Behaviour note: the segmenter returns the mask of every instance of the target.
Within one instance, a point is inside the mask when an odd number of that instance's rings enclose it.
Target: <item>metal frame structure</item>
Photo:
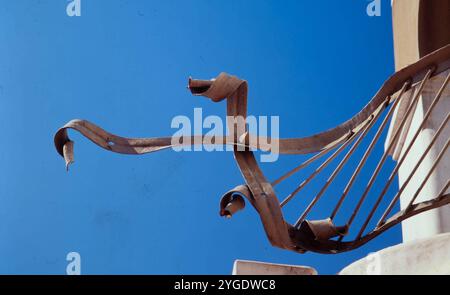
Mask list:
[[[431,196],[429,201],[414,203],[416,198],[448,148],[448,140],[417,192],[406,209],[391,213],[410,178],[399,189],[375,226],[368,229],[393,180],[428,118],[448,85],[450,78],[450,44],[429,54],[413,64],[402,69],[389,78],[365,107],[351,119],[332,129],[309,137],[299,138],[279,139],[279,154],[311,154],[311,158],[273,181],[267,180],[253,153],[253,149],[266,150],[271,148],[263,144],[267,139],[253,143],[248,140],[246,127],[240,127],[232,122],[228,122],[228,129],[233,131],[233,138],[227,138],[222,141],[234,145],[234,156],[246,183],[226,192],[220,203],[220,215],[231,216],[245,206],[244,197],[248,200],[258,212],[268,238],[273,246],[302,253],[309,251],[329,254],[348,251],[359,247],[400,222],[415,215],[450,203],[450,194],[445,194],[450,184],[450,179],[437,196]],[[127,154],[143,154],[169,148],[178,145],[185,145],[197,142],[210,142],[215,140],[204,136],[192,136],[188,142],[181,138],[174,142],[172,137],[154,138],[127,138],[116,136],[85,120],[73,120],[57,131],[54,140],[57,151],[65,158],[67,168],[73,161],[73,142],[69,139],[67,129],[75,129],[100,147],[113,152]],[[370,207],[369,213],[360,227],[356,229],[357,235],[349,240],[344,240],[349,234],[355,219],[367,198],[408,116],[414,109],[425,85],[432,77],[443,72],[449,73],[443,85],[435,94],[435,99],[425,115],[420,127],[392,171],[381,192]],[[386,127],[397,105],[407,93],[413,93],[412,100],[400,125],[394,132],[391,141],[379,160],[363,192],[351,200],[354,204],[354,210],[346,222],[340,226],[335,226],[334,221],[355,182],[363,169],[368,169],[367,161]],[[215,102],[227,99],[227,116],[247,118],[247,98],[248,86],[245,80],[223,73],[213,80],[189,80],[189,88],[193,95],[205,96]],[[323,220],[307,220],[311,212],[317,209],[319,201],[361,144],[368,135],[371,128],[377,124],[378,128],[350,176],[341,196],[330,200],[336,204],[334,208]],[[300,215],[295,223],[291,224],[284,217],[283,208],[319,174],[345,151],[347,150],[319,191]],[[326,155],[326,159],[286,197],[280,202],[274,189],[281,183]],[[426,151],[421,156],[413,173],[427,155],[429,150],[448,123],[448,113]]]

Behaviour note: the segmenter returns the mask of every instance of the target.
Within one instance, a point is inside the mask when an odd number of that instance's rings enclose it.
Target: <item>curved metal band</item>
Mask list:
[[[258,212],[268,238],[272,245],[282,248],[291,249],[295,249],[288,232],[288,227],[284,220],[281,210],[279,202],[271,185],[264,176],[258,165],[252,151],[239,151],[236,146],[234,149],[234,155],[242,174],[251,193],[252,204]],[[227,97],[227,117],[240,117],[244,118],[244,123],[247,115],[247,95],[248,89],[247,82],[236,77],[222,73],[208,86],[208,81],[197,80],[197,81],[190,80],[189,87],[193,94],[205,96],[216,102],[221,100]],[[228,122],[228,129],[233,131],[236,141],[247,131],[244,124],[240,126],[235,126],[234,122]],[[201,88],[197,87],[201,84]]]
[[[260,142],[269,142],[270,140],[258,140],[258,144],[254,145],[238,140],[246,133],[245,127],[241,130],[235,130],[233,138],[224,137],[222,143],[234,145],[234,155],[247,185],[231,191],[226,194],[240,193],[247,197],[258,212],[268,237],[272,245],[282,248],[302,252],[309,250],[324,253],[335,253],[349,250],[358,247],[390,227],[411,215],[417,214],[417,210],[400,216],[398,221],[392,222],[356,242],[318,241],[287,223],[283,217],[279,202],[271,184],[267,180],[260,169],[250,148],[270,150],[270,145],[261,145]],[[397,92],[408,81],[415,83],[422,80],[427,70],[434,66],[433,76],[450,68],[450,44],[428,55],[416,63],[401,70],[387,80],[378,92],[366,106],[351,119],[332,129],[309,137],[297,138],[279,139],[279,154],[303,154],[317,152],[344,142],[348,137],[349,132],[358,132],[377,109],[385,102],[385,98]],[[172,137],[150,138],[125,138],[112,134],[85,120],[73,120],[57,131],[54,140],[57,151],[65,158],[67,167],[73,160],[73,142],[68,138],[67,129],[73,129],[78,131],[97,145],[112,152],[128,154],[144,154],[180,145],[186,145],[206,141],[213,142],[211,138],[203,136],[193,136],[187,140],[181,139],[174,141]],[[234,117],[241,116],[246,119],[247,105],[247,82],[236,77],[222,73],[214,80],[189,80],[189,88],[193,94],[207,97],[216,102],[227,99],[227,115]],[[419,210],[428,210],[435,207],[437,203],[426,204]],[[228,129],[237,129],[233,123],[228,123]],[[448,202],[450,198],[446,197],[439,202]]]
[[[422,79],[426,71],[433,66],[437,67],[432,75],[437,75],[450,67],[450,44],[422,58],[416,63],[401,70],[387,80],[378,92],[361,111],[349,120],[338,126],[327,131],[303,138],[288,138],[279,140],[279,154],[306,154],[320,151],[327,147],[337,144],[345,140],[349,131],[354,130],[363,124],[374,111],[383,103],[385,98],[401,89],[402,85],[411,78],[413,84]],[[98,145],[113,152],[129,154],[144,154],[172,147],[171,137],[151,138],[125,138],[112,134],[85,120],[72,120],[56,132],[55,139],[55,145],[58,152],[63,156],[63,147],[70,140],[65,129],[73,129],[78,131]],[[215,102],[222,100],[238,89],[240,79],[223,73],[215,80],[194,80],[190,79],[189,84],[193,95],[203,95],[209,97]],[[259,146],[250,147],[269,151],[270,146]],[[247,145],[243,143],[223,140],[229,144],[238,145]],[[269,142],[265,140],[260,142]]]

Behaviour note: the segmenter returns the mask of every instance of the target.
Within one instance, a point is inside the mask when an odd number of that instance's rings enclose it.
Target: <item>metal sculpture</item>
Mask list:
[[[415,215],[450,203],[450,194],[445,194],[450,184],[449,180],[440,193],[427,202],[414,203],[418,191],[406,209],[392,214],[393,209],[408,181],[399,190],[391,199],[390,204],[375,227],[366,232],[367,228],[421,129],[414,136],[410,144],[395,166],[381,193],[371,207],[367,216],[353,239],[344,242],[344,237],[348,235],[355,219],[367,197],[386,159],[408,116],[412,111],[427,81],[435,75],[448,71],[447,77],[424,118],[422,128],[442,94],[450,79],[450,44],[426,56],[417,62],[401,70],[388,79],[373,98],[361,111],[348,121],[330,130],[306,138],[279,139],[279,154],[314,154],[309,159],[272,182],[267,180],[253,154],[252,149],[266,150],[271,147],[262,144],[258,137],[258,143],[249,142],[247,130],[231,122],[227,127],[233,131],[234,137],[221,141],[234,146],[234,156],[246,183],[238,186],[224,194],[220,203],[220,215],[229,217],[245,207],[245,197],[258,212],[268,238],[273,246],[302,253],[309,251],[324,253],[337,253],[351,250],[359,247],[400,222]],[[60,155],[64,157],[67,168],[73,161],[73,142],[68,138],[67,129],[75,129],[100,147],[113,152],[127,154],[143,154],[169,148],[175,145],[185,145],[197,142],[210,142],[214,139],[203,136],[193,136],[190,141],[179,140],[174,144],[171,137],[157,138],[125,138],[112,134],[85,120],[73,120],[57,131],[54,139],[56,148]],[[355,201],[355,208],[348,221],[340,225],[335,225],[334,221],[362,169],[366,167],[367,160],[380,137],[397,105],[407,92],[413,93],[412,101],[407,110],[403,120],[395,131],[391,142],[379,161],[365,189]],[[215,102],[227,99],[227,115],[234,117],[247,117],[247,82],[236,77],[223,73],[213,80],[189,80],[189,88],[193,95],[205,96]],[[330,200],[337,204],[330,214],[319,220],[310,220],[306,218],[317,206],[318,202],[374,125],[380,121],[379,127],[349,179],[341,196]],[[316,176],[349,147],[349,148],[320,190],[293,225],[285,220],[282,209],[287,204]],[[330,154],[295,190],[280,202],[275,192],[275,187],[283,181],[327,154]],[[449,113],[431,142],[430,147],[448,123]],[[448,139],[446,144],[436,160],[437,164],[450,144]],[[421,188],[425,184],[436,166],[434,165],[424,179]],[[427,155],[426,150],[419,160],[418,166]]]

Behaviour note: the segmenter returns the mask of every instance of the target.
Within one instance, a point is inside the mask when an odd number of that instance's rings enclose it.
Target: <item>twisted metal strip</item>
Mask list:
[[[350,242],[340,242],[332,240],[317,240],[307,233],[295,228],[286,222],[281,211],[280,204],[274,192],[271,184],[265,178],[249,148],[270,150],[270,146],[263,146],[258,143],[253,146],[245,141],[238,139],[245,138],[246,128],[234,132],[235,138],[222,138],[223,142],[233,145],[235,158],[246,181],[246,185],[231,191],[227,194],[236,192],[242,194],[250,200],[259,214],[270,242],[275,246],[299,252],[310,251],[325,253],[334,253],[351,250],[360,246],[402,220],[419,213],[450,202],[450,197],[446,195],[434,200],[414,205],[408,212],[398,213],[381,227],[356,241]],[[356,133],[384,102],[385,98],[400,90],[406,81],[411,80],[413,84],[424,79],[426,70],[431,66],[435,66],[434,76],[450,68],[450,45],[436,51],[398,72],[386,81],[371,101],[354,117],[333,129],[306,138],[291,138],[279,140],[279,154],[303,154],[319,152],[345,142],[350,131]],[[202,136],[192,137],[187,141],[180,140],[175,143],[171,137],[151,138],[126,138],[114,135],[87,121],[77,120],[70,122],[57,132],[54,139],[57,150],[65,159],[67,167],[73,160],[73,142],[68,138],[67,129],[75,129],[96,144],[103,148],[113,152],[129,154],[143,154],[169,148],[178,145],[186,145],[195,142],[212,141],[212,138]],[[189,88],[193,94],[205,96],[216,102],[227,98],[227,114],[233,116],[241,116],[246,117],[247,103],[247,82],[223,73],[214,80],[189,80]],[[238,150],[239,146],[246,147],[244,151]],[[230,124],[227,128],[237,128]]]

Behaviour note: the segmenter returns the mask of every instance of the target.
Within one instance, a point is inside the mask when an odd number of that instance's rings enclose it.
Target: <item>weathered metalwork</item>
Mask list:
[[[341,225],[335,225],[334,221],[353,184],[364,167],[394,110],[406,91],[416,88],[416,92],[403,120],[405,121],[409,113],[413,110],[425,84],[434,76],[450,69],[450,44],[426,56],[415,63],[399,71],[387,80],[370,102],[354,117],[333,129],[308,137],[300,138],[279,139],[279,154],[313,154],[311,158],[272,182],[268,181],[260,168],[252,151],[253,149],[270,150],[267,140],[259,140],[255,143],[246,140],[247,130],[230,121],[227,127],[235,132],[233,138],[224,137],[222,141],[234,146],[234,156],[246,183],[225,193],[220,203],[220,215],[229,217],[245,207],[244,197],[248,200],[258,212],[268,238],[272,245],[301,253],[308,251],[323,253],[337,253],[352,250],[366,243],[383,232],[404,220],[418,214],[450,203],[450,195],[445,193],[449,185],[449,181],[440,193],[429,201],[414,203],[417,192],[407,209],[389,216],[403,189],[393,197],[390,204],[375,227],[365,234],[367,227],[410,148],[410,146],[394,168],[388,180],[354,239],[345,242],[343,237],[348,236],[354,220],[371,189],[404,123],[394,132],[391,142],[378,163],[363,193],[357,198],[355,208],[347,222]],[[127,154],[143,154],[169,148],[175,145],[185,145],[198,142],[211,142],[212,138],[204,136],[192,136],[190,141],[184,141],[180,138],[174,142],[171,137],[155,138],[125,138],[112,134],[85,120],[73,120],[57,131],[54,141],[57,151],[65,158],[67,168],[73,161],[73,142],[69,139],[67,129],[75,129],[100,147],[113,152]],[[189,80],[189,88],[193,95],[204,96],[216,102],[227,99],[227,115],[234,117],[247,117],[247,82],[236,77],[223,73],[213,80]],[[336,205],[330,214],[319,220],[308,220],[307,216],[317,207],[318,202],[352,155],[372,128],[382,116],[385,110],[388,110],[371,141],[345,187],[342,195],[336,200]],[[282,209],[317,175],[343,152],[352,143],[351,147],[333,171],[319,192],[312,200],[293,225],[286,221]],[[332,154],[290,194],[280,203],[274,188],[300,170],[305,168],[333,150]],[[425,122],[448,83],[450,78],[449,74],[424,118]],[[448,141],[436,161],[437,163],[448,147]],[[421,188],[432,173],[434,165],[423,181]],[[449,115],[440,127],[447,126]],[[414,143],[417,133],[410,144]],[[434,138],[440,135],[438,130]]]

